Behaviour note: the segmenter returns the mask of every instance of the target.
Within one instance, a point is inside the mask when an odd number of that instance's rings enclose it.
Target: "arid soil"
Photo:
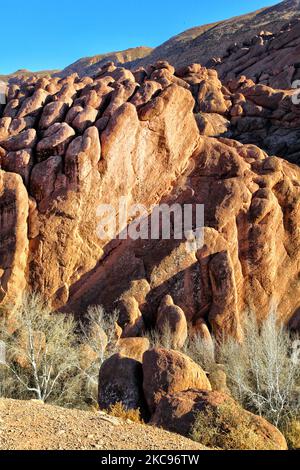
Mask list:
[[[166,450],[205,450],[205,447],[183,437],[154,427],[126,422],[117,418],[110,417],[104,413],[65,409],[40,403],[35,401],[27,402],[1,399],[0,404],[0,450]]]

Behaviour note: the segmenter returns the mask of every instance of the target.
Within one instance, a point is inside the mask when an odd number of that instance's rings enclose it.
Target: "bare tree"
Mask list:
[[[295,339],[291,337],[290,333],[278,319],[276,312],[272,311],[268,317],[259,325],[253,313],[247,316],[244,326],[244,341],[240,344],[232,338],[227,338],[218,348],[220,360],[225,364],[230,387],[234,395],[244,407],[264,417],[277,426],[284,426],[287,421],[300,415],[300,396],[299,392],[300,380],[300,371],[299,364],[292,358],[293,343]]]
[[[79,391],[79,373],[78,350],[76,342],[75,325],[73,317],[51,312],[45,305],[38,295],[26,295],[14,315],[17,326],[14,332],[11,332],[6,320],[2,320],[0,327],[0,339],[6,343],[6,354],[5,375],[12,385],[9,387],[12,398],[35,398],[42,401],[61,402],[65,404],[68,400],[72,402],[77,399],[76,395]]]
[[[98,380],[100,367],[106,359],[116,352],[118,336],[116,331],[118,327],[117,322],[119,316],[117,311],[115,311],[111,314],[107,314],[102,306],[92,306],[88,308],[87,313],[82,321],[80,321],[81,342],[83,346],[87,346],[90,351],[91,360],[87,360],[87,366],[83,367],[81,364],[81,370],[85,378],[87,398],[91,400],[92,402],[97,403]]]

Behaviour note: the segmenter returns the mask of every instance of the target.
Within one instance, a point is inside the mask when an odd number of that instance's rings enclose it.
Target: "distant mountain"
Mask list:
[[[137,47],[117,52],[113,52],[80,59],[67,67],[60,72],[59,75],[66,76],[71,74],[75,72],[81,75],[87,75],[95,73],[96,71],[104,65],[109,62],[114,62],[118,64],[123,64],[133,62],[142,59],[147,56],[151,53],[153,49],[148,47]]]
[[[15,72],[11,74],[5,75],[0,75],[0,80],[7,82],[11,79],[24,77],[25,78],[33,75],[42,77],[47,75],[51,75],[55,74],[58,70],[47,70],[35,72],[27,70],[28,69],[20,69]]]
[[[155,49],[145,58],[130,65],[133,66],[146,65],[162,59],[167,60],[174,66],[184,66],[194,62],[205,65],[214,57],[222,57],[226,52],[230,45],[252,39],[253,36],[259,33],[263,30],[271,30],[271,32],[276,33],[280,30],[285,23],[296,18],[300,18],[300,0],[286,0],[272,7],[265,8],[248,14],[208,25],[196,27],[188,30],[174,37]]]
[[[148,47],[138,47],[116,52],[112,52],[79,59],[61,71],[40,71],[34,75],[56,74],[60,76],[66,76],[76,72],[81,76],[94,74],[104,65],[109,62],[114,62],[118,65],[122,64],[126,67],[131,69],[152,64],[159,60],[166,60],[176,67],[184,66],[194,62],[204,65],[210,65],[213,58],[224,57],[231,45],[242,43],[251,39],[262,31],[270,31],[275,34],[280,31],[286,23],[295,19],[300,19],[300,0],[286,0],[274,6],[261,9],[254,12],[222,21],[194,27],[173,37],[155,49]],[[26,70],[20,70],[6,77],[0,75],[0,79],[7,80],[11,77],[23,75],[30,75],[34,73]]]
[[[63,70],[60,74],[64,76],[76,72],[81,75],[93,73],[111,60],[117,64],[123,64],[130,69],[154,63],[159,60],[166,60],[176,67],[187,65],[194,62],[205,65],[210,63],[212,58],[224,57],[228,48],[235,43],[242,43],[252,38],[263,30],[278,33],[286,23],[296,18],[300,18],[300,0],[286,0],[274,6],[261,9],[254,12],[222,21],[205,25],[197,26],[173,37],[162,45],[154,49],[147,47],[139,47],[132,49],[80,59]]]

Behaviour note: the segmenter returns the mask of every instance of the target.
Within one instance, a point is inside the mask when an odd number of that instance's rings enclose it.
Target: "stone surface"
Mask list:
[[[115,354],[104,362],[100,369],[99,378],[99,392],[98,401],[100,409],[108,409],[113,405],[121,402],[126,409],[140,409],[143,414],[145,411],[145,406],[142,387],[143,375],[141,363],[133,359],[123,356],[120,354]]]
[[[287,450],[287,445],[284,436],[271,424],[261,417],[255,415],[244,410],[230,397],[224,393],[191,389],[163,397],[159,403],[151,422],[154,425],[186,436],[190,435],[198,413],[207,413],[218,414],[220,423],[224,417],[224,426],[227,432],[232,436],[232,440],[237,442],[241,437],[235,434],[239,432],[239,427],[243,426],[255,433],[256,437],[256,450]],[[247,433],[245,433],[244,449],[253,449],[253,442],[247,443]],[[225,405],[230,408],[230,422],[226,417],[225,411],[222,407]],[[208,426],[212,424],[208,422]]]
[[[182,309],[174,304],[174,302],[171,296],[167,294],[162,300],[158,311],[156,323],[156,328],[162,335],[170,332],[171,336],[171,348],[176,349],[181,349],[185,343],[188,335],[187,327],[187,323],[185,315]]]
[[[153,413],[164,395],[171,395],[179,391],[185,390],[189,388],[196,388],[204,390],[211,390],[211,386],[207,378],[205,373],[200,366],[195,363],[188,357],[180,352],[172,350],[168,350],[163,348],[155,348],[145,352],[143,360],[143,385],[144,393],[150,412]]]

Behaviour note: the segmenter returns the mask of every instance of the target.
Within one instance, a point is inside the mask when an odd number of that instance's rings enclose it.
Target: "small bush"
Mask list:
[[[125,420],[129,420],[135,423],[143,424],[143,420],[141,418],[140,410],[138,409],[126,409],[123,404],[122,402],[118,402],[110,407],[108,412],[110,416],[116,417]]]
[[[156,329],[151,330],[147,337],[148,337],[151,347],[162,347],[168,349],[174,349],[173,344],[174,334],[173,334],[169,324],[166,322],[163,326],[162,330],[160,332]]]
[[[271,450],[272,446],[268,443],[262,441],[262,437],[257,435],[251,426],[251,418],[244,416],[241,421],[239,410],[234,409],[228,404],[225,403],[214,409],[209,408],[198,413],[190,436],[193,440],[211,448],[217,448],[225,450]]]
[[[290,450],[300,450],[300,421],[295,420],[291,420],[286,426],[285,429],[282,430],[287,442],[288,446]]]
[[[206,340],[199,335],[196,335],[189,338],[186,343],[184,347],[184,353],[188,355],[191,359],[202,367],[206,372],[210,372],[214,369],[216,364],[215,353],[215,347],[214,343]]]

